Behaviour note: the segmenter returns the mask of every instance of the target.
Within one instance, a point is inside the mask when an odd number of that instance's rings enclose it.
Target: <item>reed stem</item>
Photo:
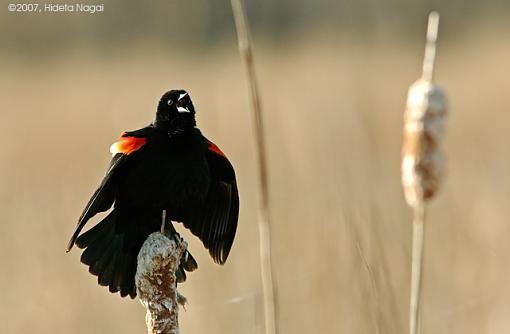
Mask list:
[[[238,44],[239,52],[245,67],[249,84],[254,128],[254,135],[256,143],[260,193],[259,214],[259,235],[261,271],[263,290],[265,329],[265,334],[277,334],[277,329],[276,289],[274,281],[274,276],[272,268],[270,210],[269,191],[267,167],[268,166],[264,132],[263,116],[262,111],[255,69],[248,21],[243,0],[231,0],[238,40]]]

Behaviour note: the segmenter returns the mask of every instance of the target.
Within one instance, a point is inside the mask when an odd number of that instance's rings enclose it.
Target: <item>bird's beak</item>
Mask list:
[[[180,113],[188,113],[191,111],[188,108],[179,106],[178,105],[177,110]],[[179,96],[178,102],[182,100],[182,99],[188,95],[188,93],[184,93]]]

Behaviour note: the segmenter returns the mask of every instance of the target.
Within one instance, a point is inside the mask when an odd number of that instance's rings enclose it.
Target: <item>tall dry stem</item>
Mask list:
[[[439,18],[438,12],[432,12],[429,16],[427,35],[427,42],[424,59],[422,76],[419,80],[412,84],[409,90],[406,109],[404,116],[404,136],[402,154],[402,181],[406,201],[413,210],[413,236],[409,327],[411,334],[419,333],[420,324],[421,290],[424,242],[424,230],[426,214],[426,202],[435,196],[439,189],[443,174],[443,156],[441,150],[441,143],[447,112],[445,94],[441,88],[432,83]]]
[[[243,0],[231,0],[238,40],[238,44],[239,52],[245,66],[249,84],[252,108],[252,113],[254,125],[254,133],[256,144],[259,175],[260,197],[259,220],[259,235],[260,249],[261,271],[263,290],[265,325],[266,334],[277,334],[276,293],[276,289],[273,278],[271,247],[269,189],[267,171],[267,158],[264,134],[264,129],[263,118],[257,82],[248,21]]]

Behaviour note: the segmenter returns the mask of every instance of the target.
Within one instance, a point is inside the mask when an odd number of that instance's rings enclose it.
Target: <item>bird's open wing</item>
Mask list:
[[[199,237],[216,263],[224,264],[228,256],[233,243],[237,227],[239,208],[239,201],[238,192],[234,169],[226,157],[216,145],[206,139],[205,138],[207,147],[206,158],[211,174],[211,182],[210,189],[205,199],[199,207],[187,213],[184,218],[184,226],[191,230],[193,234]]]
[[[110,150],[113,155],[110,165],[100,185],[94,193],[85,208],[79,219],[75,230],[67,246],[67,253],[72,248],[78,236],[88,220],[98,213],[108,210],[113,204],[115,197],[115,176],[120,167],[128,161],[132,154],[140,149],[146,143],[146,139],[135,132],[131,133],[123,132],[118,141],[111,146]]]

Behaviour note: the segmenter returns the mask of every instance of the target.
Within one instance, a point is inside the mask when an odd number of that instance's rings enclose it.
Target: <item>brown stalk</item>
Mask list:
[[[269,188],[268,182],[267,169],[268,164],[264,134],[263,118],[257,82],[248,21],[243,0],[231,0],[231,4],[237,33],[239,52],[245,67],[249,84],[252,109],[252,114],[254,125],[254,135],[256,143],[257,155],[257,160],[259,172],[260,201],[259,208],[259,237],[260,249],[261,271],[263,290],[265,325],[265,330],[266,334],[277,334],[276,288],[273,279],[271,248]]]
[[[413,210],[413,235],[411,281],[409,330],[411,334],[417,334],[420,330],[421,293],[424,240],[424,230],[426,214],[426,204],[438,191],[442,180],[443,172],[443,157],[441,149],[441,141],[445,123],[447,110],[445,95],[441,88],[432,83],[439,18],[438,12],[431,12],[429,18],[427,36],[427,42],[424,59],[422,77],[410,86],[404,120],[404,137],[402,153],[402,182],[407,203]]]

